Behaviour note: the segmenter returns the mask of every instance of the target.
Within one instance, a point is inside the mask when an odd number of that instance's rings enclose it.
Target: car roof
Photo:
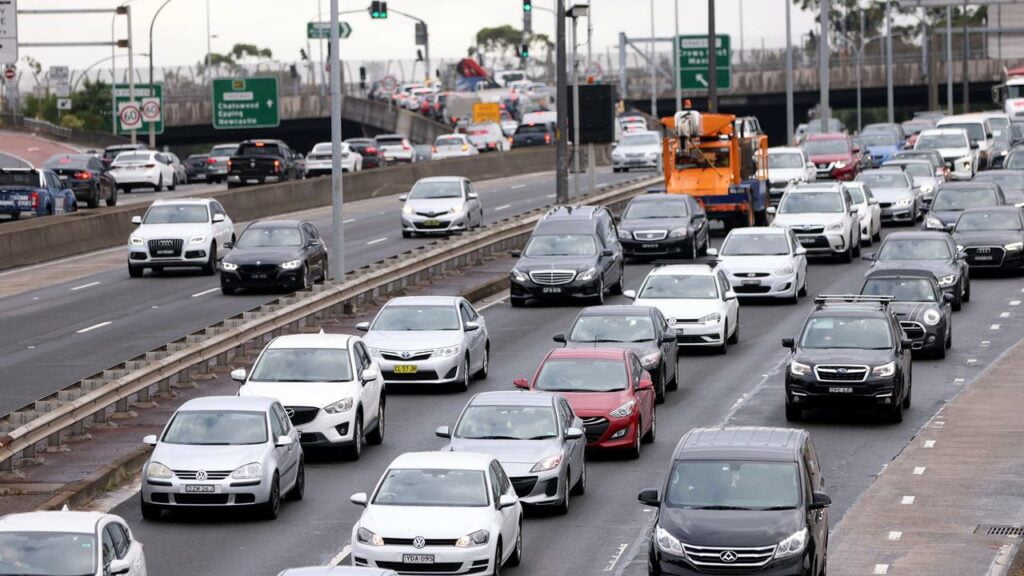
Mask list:
[[[891,239],[939,239],[948,241],[951,238],[949,234],[943,231],[915,230],[910,231],[902,231],[892,232],[887,235],[885,239],[887,241]]]
[[[995,212],[1003,212],[1019,214],[1020,212],[1020,208],[1014,205],[1002,205],[998,206],[976,207],[966,209],[961,212],[961,214],[966,213]]]
[[[966,131],[962,128],[944,128],[940,127],[924,130],[919,135],[932,135],[934,134],[945,135],[957,133],[962,133],[966,134]]]
[[[475,395],[469,400],[469,404],[480,405],[518,405],[541,406],[550,406],[558,395],[554,393],[542,391],[512,390],[502,390],[498,391],[483,392]]]
[[[642,194],[633,197],[630,202],[688,202],[689,196],[685,194],[671,194],[659,192],[654,193]]]
[[[991,177],[1009,175],[1014,175],[1024,177],[1024,172],[1016,169],[991,169],[979,172],[975,176],[975,182],[979,178],[985,180]]]
[[[279,336],[271,341],[266,348],[271,349],[286,349],[308,348],[321,349],[325,348],[332,349],[348,349],[353,336],[344,334],[313,333],[315,334],[295,334]]]
[[[305,222],[298,220],[260,220],[252,223],[249,227],[252,228],[267,228],[290,227],[296,227]]]
[[[779,146],[777,147],[771,147],[767,149],[768,154],[779,153],[801,153],[804,151],[798,147]]]
[[[815,141],[838,140],[844,140],[848,138],[846,134],[835,132],[830,132],[826,133],[820,133],[808,135],[807,141]]]
[[[944,125],[972,122],[982,122],[987,119],[983,116],[974,114],[958,114],[960,115],[948,116],[938,121],[937,126],[941,128]]]
[[[761,226],[757,227],[732,228],[728,235],[771,234],[783,235],[787,234],[787,228],[782,227]]]
[[[463,298],[455,296],[441,296],[406,296],[393,298],[387,302],[386,306],[396,305],[401,306],[428,305],[447,305],[454,306]]]
[[[920,269],[906,268],[883,268],[879,269],[869,270],[865,277],[868,278],[885,277],[889,278],[894,277],[925,277],[937,282],[936,277],[932,271]]]
[[[658,131],[650,130],[636,130],[623,135],[623,136],[648,135],[652,135],[660,137],[660,133]],[[639,121],[647,122],[641,118]]]
[[[602,305],[600,306],[589,306],[584,308],[580,311],[579,316],[633,316],[645,314],[649,314],[652,307],[647,306],[627,305]]]
[[[284,142],[278,139],[269,139],[256,138],[252,139],[248,139],[241,142],[240,144],[284,144]]]
[[[408,452],[397,457],[390,463],[389,468],[455,469],[480,470],[487,470],[491,461],[496,459],[492,456],[485,454],[468,452],[431,451],[429,452]]]
[[[593,220],[598,213],[604,208],[600,206],[577,205],[575,206],[556,206],[551,209],[543,216],[541,221],[548,221],[556,219],[562,221],[572,220],[579,221],[588,221]]]
[[[715,274],[715,270],[711,266],[696,264],[673,264],[658,267],[652,270],[647,276],[667,276],[680,275],[703,276],[711,276]]]
[[[256,396],[208,396],[193,399],[186,402],[178,408],[178,411],[209,410],[231,410],[254,411],[265,411],[277,401],[272,398]]]
[[[461,183],[467,180],[466,178],[459,176],[439,176],[437,177],[429,177],[421,178],[417,180],[416,184],[423,182],[457,182]]]
[[[683,436],[677,445],[673,455],[673,460],[722,459],[745,459],[796,462],[800,459],[803,446],[809,435],[805,430],[769,427],[713,427],[692,429]]]
[[[623,348],[554,348],[549,353],[547,359],[558,358],[602,359],[623,360],[627,351]]]
[[[939,190],[951,189],[955,190],[960,189],[968,190],[966,189],[989,188],[994,189],[999,187],[998,182],[986,180],[972,180],[970,181],[951,181],[943,183],[939,186]]]
[[[380,134],[376,136],[375,135],[375,139],[391,138],[405,138],[407,137],[403,134],[394,133],[390,134]]]
[[[49,532],[54,531],[85,534],[95,534],[96,524],[108,515],[100,512],[82,511],[36,511],[24,513],[10,514],[0,518],[0,532],[13,532],[17,531],[36,532]]]
[[[194,205],[207,205],[214,200],[210,198],[173,198],[171,199],[158,199],[154,200],[151,206],[162,205],[185,205],[189,204]]]

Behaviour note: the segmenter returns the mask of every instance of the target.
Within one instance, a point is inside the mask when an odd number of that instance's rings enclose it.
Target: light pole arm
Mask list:
[[[156,20],[162,10],[173,0],[164,0],[153,16],[149,30],[149,72],[148,77],[151,87],[154,83],[153,72],[154,67],[153,60],[153,33]]]
[[[424,44],[425,77],[428,81],[431,76],[431,72],[432,68],[431,63],[429,43],[429,29],[427,23],[422,19],[407,13],[392,9],[390,12],[406,17],[422,25],[425,33]]]

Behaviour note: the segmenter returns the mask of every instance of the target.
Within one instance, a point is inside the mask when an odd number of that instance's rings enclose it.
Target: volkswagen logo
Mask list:
[[[401,357],[404,359],[408,359],[412,356],[411,352],[407,351],[403,351],[402,353],[401,351]]]
[[[295,414],[295,412],[294,408],[290,407],[286,407],[285,410],[286,414],[289,418],[290,419],[294,418]]]
[[[202,470],[200,470],[196,472],[196,480],[203,481],[207,480],[207,472]]]
[[[735,562],[738,557],[734,551],[730,550],[727,550],[720,553],[719,556],[722,562],[730,564]]]
[[[412,543],[414,548],[421,549],[425,547],[426,543],[425,538],[421,536],[418,536],[413,539]]]

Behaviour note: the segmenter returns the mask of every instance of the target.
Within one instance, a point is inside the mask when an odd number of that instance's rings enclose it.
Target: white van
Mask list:
[[[978,114],[964,114],[945,117],[937,123],[936,128],[946,129],[955,128],[965,129],[972,147],[977,145],[978,155],[978,169],[988,169],[991,165],[991,154],[994,136],[991,123],[985,116]]]

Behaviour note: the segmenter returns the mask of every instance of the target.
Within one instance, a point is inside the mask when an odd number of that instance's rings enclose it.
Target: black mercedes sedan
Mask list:
[[[952,309],[957,312],[971,298],[970,267],[963,253],[959,251],[951,236],[945,232],[929,231],[909,231],[891,233],[886,237],[877,253],[866,254],[863,259],[874,262],[868,272],[886,269],[924,269],[929,271],[936,277],[941,288],[953,296]]]
[[[695,260],[698,255],[706,253],[710,238],[708,221],[704,208],[692,196],[653,193],[634,197],[626,207],[619,225],[619,238],[626,256],[640,258],[646,257],[685,256]]]
[[[237,290],[250,288],[269,289],[279,288],[292,290],[307,289],[315,282],[324,282],[329,276],[326,245],[319,232],[309,221],[278,220],[255,222],[248,226],[234,245],[228,246],[232,250],[222,261],[220,267],[221,289],[224,295],[234,294]]]
[[[998,207],[970,209],[963,212],[958,219],[953,232],[953,238],[959,250],[963,251],[970,266],[975,269],[997,269],[1018,271],[1024,268],[1024,221],[1020,208],[1013,206],[1002,206]]]
[[[891,297],[890,308],[895,314],[905,335],[910,338],[912,351],[925,353],[944,359],[952,344],[952,313],[950,304],[953,299],[952,295],[941,290],[935,277],[930,271],[909,269],[881,269],[869,273],[861,290],[861,295]]]

